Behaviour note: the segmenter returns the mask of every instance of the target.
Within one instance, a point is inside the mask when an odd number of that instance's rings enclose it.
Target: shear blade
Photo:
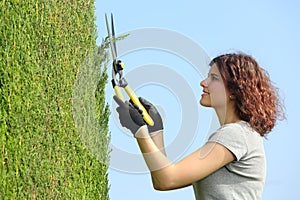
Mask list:
[[[117,53],[116,42],[115,33],[114,24],[113,15],[111,12],[111,22],[112,34],[113,44],[115,52],[115,56],[117,57]]]
[[[105,14],[106,22],[107,31],[109,39],[111,49],[111,53],[114,61],[118,60],[117,59],[116,45],[115,42],[115,33],[113,23],[113,18],[111,18],[112,31],[113,35],[111,33],[109,25],[108,20],[107,14]],[[111,13],[111,17],[113,16]]]

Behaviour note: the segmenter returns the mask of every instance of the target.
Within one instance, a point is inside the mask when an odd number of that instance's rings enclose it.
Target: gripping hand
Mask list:
[[[154,125],[152,126],[148,126],[149,133],[152,134],[153,134],[159,131],[163,130],[163,124],[162,119],[159,113],[154,105],[145,99],[141,97],[139,97],[139,100],[141,103],[145,108],[153,120],[154,121]]]
[[[116,108],[117,113],[118,111],[120,123],[121,124],[123,128],[124,127],[130,130],[131,133],[135,136],[135,135],[140,128],[141,127],[147,124],[145,122],[143,119],[141,114],[139,110],[137,109],[131,104],[127,101],[124,103],[121,99],[116,96],[113,97],[118,106],[120,106]]]

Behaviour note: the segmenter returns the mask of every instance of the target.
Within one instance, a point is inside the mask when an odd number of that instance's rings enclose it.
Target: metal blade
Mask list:
[[[116,57],[117,57],[117,53],[116,42],[115,34],[114,25],[113,15],[111,12],[111,21],[112,35],[114,47]]]
[[[116,53],[115,51],[115,47],[112,36],[110,32],[110,26],[109,28],[108,18],[106,14],[105,15],[106,23],[107,31],[109,39],[111,50],[113,60],[116,61],[117,59]]]

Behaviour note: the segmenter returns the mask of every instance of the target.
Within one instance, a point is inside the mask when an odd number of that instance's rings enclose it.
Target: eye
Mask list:
[[[214,80],[212,81],[217,80],[218,80],[218,76],[217,76],[213,74],[211,76],[211,80]]]
[[[219,80],[219,75],[214,73],[209,73],[208,75],[208,79],[209,77],[211,81],[214,81]]]

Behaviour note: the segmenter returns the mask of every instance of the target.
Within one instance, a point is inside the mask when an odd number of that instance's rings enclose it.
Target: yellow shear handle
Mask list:
[[[137,105],[139,109],[141,109],[143,111],[142,116],[143,114],[143,119],[145,120],[148,125],[153,126],[154,124],[154,122],[144,107],[140,102],[138,98],[130,87],[128,85],[124,88],[126,92],[135,105]]]
[[[114,88],[115,93],[119,99],[120,98],[124,103],[124,98],[121,91],[119,86],[117,85],[115,85]]]

